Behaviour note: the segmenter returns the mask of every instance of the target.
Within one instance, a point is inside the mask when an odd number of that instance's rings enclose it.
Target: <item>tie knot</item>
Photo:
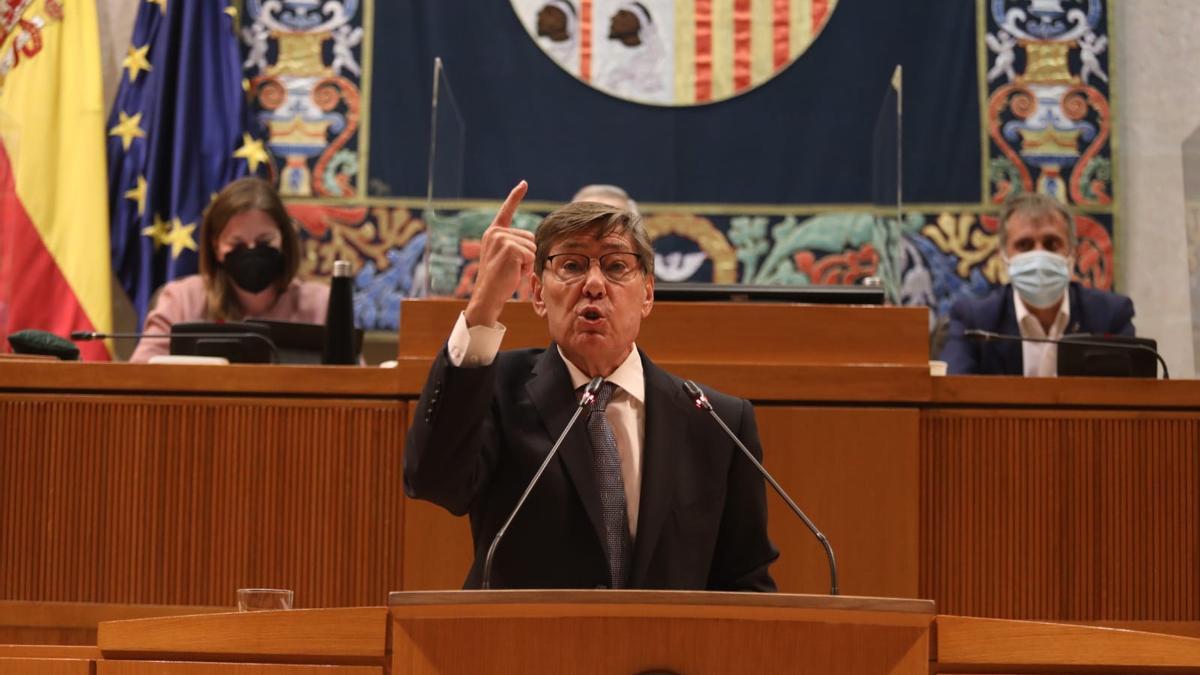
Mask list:
[[[612,382],[605,381],[597,391],[592,406],[593,411],[599,411],[604,412],[613,395],[615,390],[615,386]]]

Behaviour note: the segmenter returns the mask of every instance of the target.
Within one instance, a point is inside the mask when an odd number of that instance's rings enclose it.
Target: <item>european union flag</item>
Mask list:
[[[142,0],[119,89],[109,122],[108,159],[111,249],[114,270],[144,322],[152,293],[166,281],[197,272],[202,212],[214,194],[228,182],[268,164],[265,144],[246,131],[246,108],[240,52],[236,36],[237,11],[233,3],[217,0]]]

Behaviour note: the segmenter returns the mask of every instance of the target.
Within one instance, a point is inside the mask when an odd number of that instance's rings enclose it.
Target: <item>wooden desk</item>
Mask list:
[[[664,324],[638,339],[661,366],[754,401],[768,466],[827,534],[837,551],[845,594],[935,599],[946,613],[1004,618],[1152,624],[1195,635],[1200,623],[1200,382],[929,377],[924,362],[924,314],[913,310],[858,309],[841,315],[805,313],[767,331],[765,351],[780,362],[753,361],[756,345],[727,346],[734,333],[707,332],[724,350],[700,351]],[[400,367],[393,369],[233,366],[222,367],[0,362],[0,600],[229,605],[238,586],[292,587],[298,607],[377,605],[388,591],[457,588],[471,557],[467,522],[402,496],[401,463],[404,430],[453,306],[431,305],[423,316],[406,308]],[[783,554],[773,571],[784,592],[826,593],[827,571],[819,547],[771,493],[771,535]],[[511,326],[506,347],[543,339],[535,331]],[[875,339],[854,338],[855,312],[865,313]],[[801,335],[785,358],[780,335]],[[832,321],[830,330],[797,332],[796,325],[819,325]],[[659,304],[653,316],[669,320],[676,309]]]

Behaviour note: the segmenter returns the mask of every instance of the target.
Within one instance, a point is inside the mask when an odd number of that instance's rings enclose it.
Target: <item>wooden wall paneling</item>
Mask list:
[[[982,410],[933,410],[923,415],[921,430],[922,538],[921,595],[935,599],[941,612],[1014,619],[1117,621],[1200,621],[1200,418],[1183,413],[1092,411]]]
[[[828,537],[838,559],[842,594],[910,598],[918,597],[918,412],[912,409],[803,407],[758,405],[756,414],[766,466],[802,509]],[[782,555],[771,571],[782,592],[823,594],[830,592],[827,558],[814,536],[767,485],[770,536]]]
[[[400,467],[405,412],[402,402],[289,399],[59,396],[51,397],[0,395],[0,416],[3,420],[3,510],[0,514],[0,597],[19,599],[233,605],[235,588],[258,584],[294,588],[297,606],[339,606],[378,603],[401,582],[402,509]]]

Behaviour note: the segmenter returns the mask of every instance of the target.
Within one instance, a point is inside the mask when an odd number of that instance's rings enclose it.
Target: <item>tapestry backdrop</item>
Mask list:
[[[1077,275],[1090,286],[1112,288],[1114,199],[1109,16],[1106,0],[639,0],[334,0],[323,2],[246,0],[241,17],[245,75],[280,186],[304,232],[307,275],[326,275],[339,256],[356,265],[358,321],[366,328],[395,329],[400,299],[414,293],[413,274],[428,244],[438,286],[470,294],[481,234],[499,200],[523,177],[532,187],[517,226],[534,228],[542,215],[586,183],[619,183],[638,200],[656,245],[658,276],[663,280],[795,284],[857,283],[867,276],[881,276],[892,300],[945,312],[957,294],[979,294],[1005,279],[996,239],[995,205],[1014,192],[1038,190],[1070,203],[1081,215]],[[441,58],[455,107],[438,115],[443,133],[461,132],[461,147],[437,160],[457,164],[435,190],[444,200],[435,212],[427,209],[434,57]],[[895,152],[902,148],[902,215],[896,215]],[[902,134],[896,135],[897,100],[903,112]]]

